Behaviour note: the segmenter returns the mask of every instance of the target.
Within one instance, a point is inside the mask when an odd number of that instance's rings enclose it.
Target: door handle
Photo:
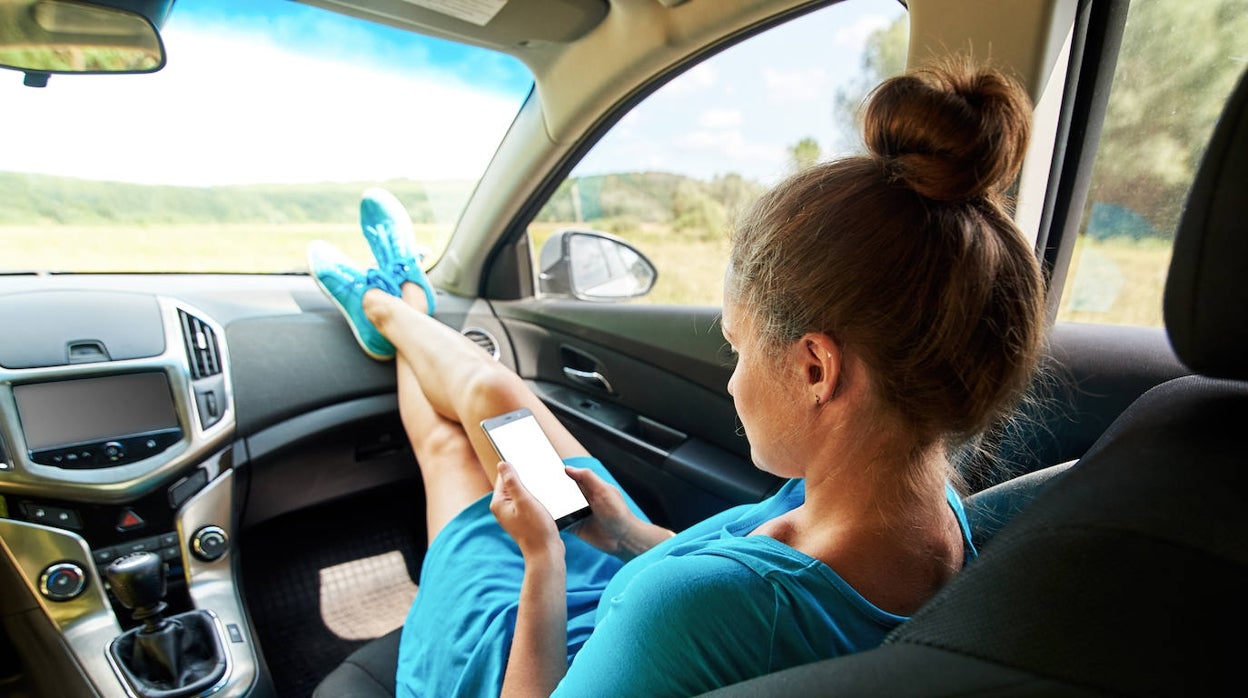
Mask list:
[[[603,374],[597,371],[584,371],[565,366],[563,370],[564,375],[570,380],[576,383],[597,389],[613,395],[616,393],[610,383]]]

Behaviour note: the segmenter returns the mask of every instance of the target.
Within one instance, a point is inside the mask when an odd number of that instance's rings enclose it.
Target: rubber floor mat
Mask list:
[[[423,493],[417,483],[405,483],[274,519],[247,530],[239,547],[245,595],[254,628],[280,698],[307,698],[318,683],[355,649],[401,625],[415,593],[425,546]]]

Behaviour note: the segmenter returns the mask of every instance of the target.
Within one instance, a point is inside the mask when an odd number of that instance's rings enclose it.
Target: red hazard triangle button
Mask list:
[[[145,527],[145,521],[140,517],[131,509],[127,508],[123,512],[116,526],[117,530],[122,531],[130,531]]]

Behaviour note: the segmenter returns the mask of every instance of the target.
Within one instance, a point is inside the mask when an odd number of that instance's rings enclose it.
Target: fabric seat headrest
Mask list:
[[[1244,73],[1228,100],[1208,146],[1180,219],[1165,291],[1164,316],[1169,338],[1179,358],[1194,372],[1215,378],[1248,379],[1248,72]]]

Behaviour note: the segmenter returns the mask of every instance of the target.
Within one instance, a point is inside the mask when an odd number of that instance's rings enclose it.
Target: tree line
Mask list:
[[[1093,172],[1084,232],[1092,237],[1171,238],[1190,187],[1225,99],[1247,66],[1244,39],[1248,34],[1248,0],[1165,1],[1150,0],[1131,2]],[[859,77],[837,95],[831,110],[848,134],[852,134],[855,114],[870,88],[905,69],[909,19],[903,14],[892,24],[870,35],[861,61]],[[794,162],[819,157],[819,145],[809,139],[789,149]]]
[[[87,180],[38,174],[0,172],[0,224],[15,225],[57,224],[74,225],[122,225],[236,223],[286,224],[291,223],[347,223],[358,221],[360,196],[370,184],[342,183],[241,185],[203,187],[152,185]],[[405,204],[415,223],[434,223],[440,211],[453,206],[452,213],[457,214],[475,183],[470,181],[435,181],[396,180],[382,183]]]
[[[360,194],[373,183],[332,183],[198,187],[153,185],[98,181],[34,174],[0,172],[0,225],[119,225],[352,223],[358,221]],[[702,237],[722,234],[733,213],[762,193],[762,185],[734,174],[715,176],[710,182],[668,173],[644,172],[570,178],[563,183],[535,218],[540,222],[581,222],[622,234],[648,224],[658,224],[681,233]],[[433,181],[396,180],[381,183],[403,202],[415,223],[431,223],[457,216],[475,183],[471,181]]]

